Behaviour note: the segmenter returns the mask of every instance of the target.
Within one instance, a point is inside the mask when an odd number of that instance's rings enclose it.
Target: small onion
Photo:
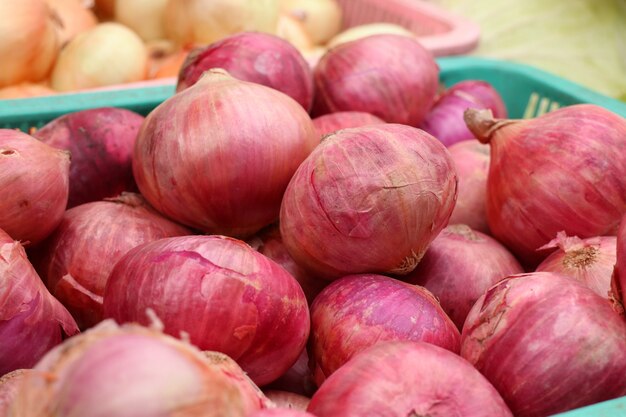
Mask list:
[[[47,237],[60,223],[68,201],[70,158],[69,152],[56,149],[16,130],[0,129],[0,227],[14,239],[26,243],[35,244]]]
[[[514,275],[490,288],[474,305],[468,316],[463,329],[461,355],[474,365],[500,392],[516,417],[546,416],[625,395],[626,391],[626,322],[613,311],[605,299],[578,281],[555,273],[538,272],[530,274]]]
[[[384,124],[343,130],[328,136],[300,166],[285,191],[280,214],[280,226],[283,243],[296,262],[321,277],[334,278],[356,273],[382,273],[407,274],[416,266],[430,243],[447,223],[453,208],[456,195],[456,176],[452,160],[444,146],[430,135],[413,127],[395,124]]]
[[[418,126],[426,116],[433,104],[437,93],[439,69],[431,53],[424,48],[417,40],[397,35],[375,35],[344,44],[329,50],[322,58],[314,70],[314,78],[316,91],[313,112],[315,116],[341,111],[361,111],[368,112],[388,122]]]
[[[19,369],[8,373],[1,377],[0,378],[0,416],[8,416],[9,407],[11,406],[17,394],[18,389],[24,378],[30,373],[37,372],[31,369],[30,369]]]
[[[221,236],[188,236],[163,239],[138,246],[127,253],[115,266],[109,277],[104,296],[104,315],[120,322],[146,322],[145,310],[151,308],[164,323],[166,333],[176,335],[185,332],[193,344],[204,350],[214,350],[232,356],[256,384],[263,385],[273,381],[286,371],[297,359],[306,342],[309,331],[309,315],[305,296],[295,279],[280,266],[241,241]]]
[[[267,390],[263,392],[268,398],[268,399],[274,403],[277,408],[282,409],[289,409],[305,411],[307,407],[310,402],[310,398],[302,395],[291,392],[286,391],[272,390]]]
[[[93,326],[103,319],[102,300],[107,280],[116,262],[131,249],[143,243],[167,237],[191,235],[189,230],[163,217],[148,205],[139,194],[125,193],[116,198],[80,205],[66,211],[60,224],[50,237],[38,246],[33,257],[36,268],[52,294],[68,309],[82,329]]]
[[[149,114],[138,136],[133,159],[134,176],[140,191],[153,206],[167,216],[189,226],[210,233],[246,237],[277,220],[284,191],[297,168],[319,142],[310,118],[302,107],[283,93],[261,85],[237,80],[220,70],[210,70],[198,83],[168,99]]]
[[[322,136],[329,134],[342,129],[358,127],[375,124],[380,124],[385,123],[382,119],[366,112],[346,111],[327,114],[313,119],[313,123],[319,135]]]
[[[315,381],[319,387],[334,372],[350,360],[355,355],[373,345],[387,341],[421,341],[431,343],[458,354],[460,347],[460,332],[441,307],[435,297],[424,287],[408,284],[382,275],[364,274],[347,276],[333,282],[318,295],[311,307],[311,334],[309,342],[310,362]]]
[[[168,0],[115,0],[114,11],[114,19],[128,27],[138,34],[144,41],[148,41],[165,38],[165,29],[163,25],[165,8]]]
[[[69,339],[62,345],[48,353],[35,367],[37,373],[29,375],[23,380],[12,406],[10,415],[47,417],[60,416],[98,417],[105,416],[128,417],[191,417],[200,416],[215,417],[222,416],[245,417],[263,408],[265,402],[256,393],[252,394],[243,390],[224,369],[209,362],[202,353],[189,344],[165,335],[155,330],[135,325],[118,326],[111,321],[106,321],[79,336]]]
[[[0,376],[21,368],[30,368],[49,350],[61,342],[64,336],[71,336],[79,332],[76,324],[69,313],[47,290],[27,258],[23,247],[8,236],[4,231],[0,230],[0,298],[2,305],[0,313]]]
[[[626,119],[596,105],[581,104],[562,108],[530,120],[500,120],[492,118],[488,110],[468,109],[465,114],[467,125],[481,142],[490,144],[491,156],[487,187],[487,214],[489,226],[493,236],[506,245],[522,262],[535,267],[548,253],[536,250],[554,238],[559,231],[582,238],[615,235],[620,220],[626,210]]]
[[[136,189],[132,172],[132,154],[136,138],[144,118],[138,114],[128,110],[115,108],[97,108],[70,113],[56,118],[37,131],[33,135],[45,143],[56,148],[68,150],[71,154],[70,177],[68,208],[85,203],[115,196],[122,192]]]
[[[196,83],[205,71],[215,68],[221,68],[237,79],[257,83],[281,91],[297,101],[307,111],[311,108],[313,97],[313,84],[311,71],[307,63],[297,49],[286,41],[273,35],[255,32],[243,32],[223,39],[213,44],[195,49],[191,51],[182,67],[178,78],[177,91],[183,90]]]
[[[577,280],[584,284],[604,298],[608,298],[611,285],[611,278],[616,260],[616,250],[617,238],[613,236],[606,236],[581,239],[575,236],[571,237],[560,231],[554,239],[540,249],[558,249],[550,255],[536,268],[536,272],[553,272],[568,276]]]
[[[440,302],[442,307],[458,328],[462,328],[466,317],[474,303],[489,287],[510,275],[524,272],[522,267],[510,252],[501,244],[489,236],[474,230],[463,224],[455,224],[447,227],[439,234],[431,244],[423,259],[409,276],[403,277],[405,281],[426,287]]]
[[[618,233],[616,250],[617,254],[616,262],[612,279],[612,284],[611,297],[619,304],[616,309],[621,310],[621,313],[624,313],[624,305],[626,301],[624,294],[626,290],[626,215],[624,215],[622,219]]]
[[[337,0],[280,0],[282,12],[294,17],[301,21],[307,33],[314,44],[322,45],[327,42],[340,31],[342,22],[342,10]]]
[[[457,83],[443,93],[438,99],[420,126],[424,130],[438,139],[446,146],[450,146],[458,142],[473,139],[474,135],[468,128],[464,120],[464,113],[467,108],[484,109],[490,109],[496,118],[507,118],[507,113],[505,105],[499,93],[488,82],[475,80],[468,80]]]
[[[51,10],[55,13],[61,24],[60,38],[61,44],[65,44],[77,35],[95,26],[99,22],[92,10],[87,7],[84,0],[45,0]]]
[[[383,22],[378,22],[354,26],[347,29],[334,36],[327,44],[330,49],[341,44],[375,35],[389,34],[408,37],[413,39],[417,36],[413,32],[398,24]]]
[[[380,343],[360,353],[329,377],[312,398],[307,411],[319,417],[408,416],[509,417],[513,416],[496,390],[480,373],[458,355],[429,343],[404,341]]]
[[[58,91],[70,91],[107,86],[143,80],[146,76],[147,70],[147,50],[141,38],[125,26],[114,22],[108,22],[99,24],[73,38],[62,50],[51,74],[51,87]]]
[[[448,224],[465,224],[473,229],[490,235],[486,212],[486,199],[487,179],[489,168],[490,155],[489,146],[476,140],[466,140],[453,145],[448,148],[455,165],[458,178],[458,194],[456,203]]]

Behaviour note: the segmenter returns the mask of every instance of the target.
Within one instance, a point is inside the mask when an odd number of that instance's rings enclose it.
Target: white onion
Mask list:
[[[127,26],[133,30],[145,41],[161,39],[165,37],[165,30],[163,26],[163,14],[168,0],[116,0],[115,5],[114,16],[115,20]]]
[[[341,30],[342,16],[342,10],[336,0],[281,0],[281,7],[283,12],[292,16],[300,20],[309,36],[314,43],[320,45],[328,41]]]

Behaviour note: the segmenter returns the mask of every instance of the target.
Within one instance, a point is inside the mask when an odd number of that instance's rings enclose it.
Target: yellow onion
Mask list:
[[[301,21],[291,15],[282,14],[279,18],[276,33],[277,36],[288,41],[300,51],[307,51],[313,49],[314,45],[312,40],[307,33],[305,28]]]
[[[144,41],[148,41],[157,39],[161,39],[165,37],[165,30],[163,26],[163,14],[168,0],[115,0],[114,17],[116,21],[125,25],[136,32]]]
[[[6,87],[0,89],[0,99],[14,99],[32,97],[42,96],[54,94],[56,92],[43,84],[35,83],[30,83],[26,82]]]
[[[328,42],[327,47],[331,48],[341,44],[369,36],[383,34],[391,34],[405,36],[415,38],[415,34],[402,26],[391,23],[371,23],[369,24],[365,24],[352,27],[343,31],[335,36]]]
[[[92,10],[88,8],[85,2],[81,0],[45,0],[58,19],[61,25],[60,36],[61,44],[65,44],[78,34],[83,32],[97,25],[98,21]]]
[[[0,87],[15,84],[26,81],[40,81],[47,77],[54,63],[60,47],[58,28],[58,22],[44,0],[1,0],[0,5]]]
[[[342,18],[342,10],[336,0],[281,0],[281,9],[283,13],[290,15],[301,21],[306,32],[314,43],[320,45],[328,41],[341,30]]]
[[[143,80],[147,71],[147,52],[143,42],[133,31],[118,23],[102,23],[74,38],[61,52],[51,75],[51,87],[58,91],[68,91],[112,85]]]

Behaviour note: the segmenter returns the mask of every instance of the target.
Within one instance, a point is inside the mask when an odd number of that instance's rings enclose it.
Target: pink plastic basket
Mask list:
[[[393,23],[403,26],[416,34],[419,38],[420,42],[436,56],[441,56],[462,54],[470,51],[477,46],[480,36],[480,30],[478,25],[466,19],[453,15],[437,6],[421,0],[337,0],[343,11],[343,29],[363,24],[381,22]]]

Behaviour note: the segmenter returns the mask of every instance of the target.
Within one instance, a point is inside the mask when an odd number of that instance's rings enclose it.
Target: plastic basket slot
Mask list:
[[[523,118],[527,119],[537,117],[549,112],[557,109],[561,107],[560,103],[552,101],[552,100],[546,97],[541,97],[536,91],[530,94],[528,102],[524,111]]]

